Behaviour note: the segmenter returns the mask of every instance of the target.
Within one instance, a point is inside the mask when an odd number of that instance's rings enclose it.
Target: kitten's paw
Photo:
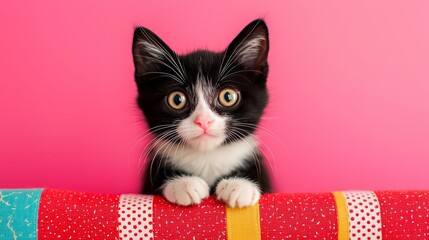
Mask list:
[[[201,200],[207,198],[209,195],[209,188],[207,184],[202,178],[196,177],[185,176],[183,177],[177,178],[170,180],[164,185],[163,190],[163,196],[170,202],[180,205],[186,206],[194,204],[198,204],[201,203]]]
[[[258,186],[254,183],[246,179],[238,178],[231,178],[227,179],[224,179],[220,181],[216,188],[217,199],[223,201],[229,205],[227,206],[233,207],[237,207],[241,208],[243,207],[255,205],[259,201],[260,195],[260,190]]]

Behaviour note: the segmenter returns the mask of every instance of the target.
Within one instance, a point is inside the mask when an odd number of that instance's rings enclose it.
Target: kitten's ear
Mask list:
[[[266,23],[261,19],[256,19],[245,27],[231,43],[228,47],[226,51],[226,59],[230,59],[237,64],[241,64],[243,66],[247,69],[252,69],[261,71],[266,72],[268,66],[267,59],[269,47],[268,29]]]
[[[158,36],[148,29],[143,27],[137,27],[134,32],[132,50],[136,74],[142,75],[148,72],[156,71],[160,69],[164,64],[164,67],[169,58],[172,58],[175,54]]]

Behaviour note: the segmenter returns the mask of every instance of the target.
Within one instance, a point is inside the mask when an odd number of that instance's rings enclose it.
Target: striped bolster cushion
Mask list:
[[[128,194],[99,194],[47,189],[19,189],[15,190],[0,190],[0,239],[212,239],[384,239],[429,239],[429,191],[355,191],[324,193],[306,193],[292,194],[280,193],[263,195],[258,204],[252,207],[231,209],[211,197],[198,206],[182,207],[171,204],[159,196]]]

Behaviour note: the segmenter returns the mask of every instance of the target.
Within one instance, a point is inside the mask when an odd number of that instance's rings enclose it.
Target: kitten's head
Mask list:
[[[268,98],[266,83],[268,68],[267,58],[269,47],[268,30],[264,20],[258,19],[246,26],[223,52],[196,51],[186,55],[178,55],[165,44],[161,39],[148,29],[141,27],[135,29],[132,49],[135,68],[135,79],[138,89],[137,103],[144,113],[147,122],[152,132],[158,139],[184,145],[202,151],[207,151],[232,142],[240,140],[253,133],[259,122]]]

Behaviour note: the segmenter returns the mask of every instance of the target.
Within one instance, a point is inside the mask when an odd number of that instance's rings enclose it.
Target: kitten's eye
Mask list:
[[[175,91],[169,95],[167,101],[169,106],[174,109],[176,110],[180,110],[184,108],[186,104],[187,100],[185,94],[179,91]]]
[[[238,101],[238,93],[237,91],[230,88],[226,88],[219,92],[219,102],[225,107],[231,107],[235,105]]]

